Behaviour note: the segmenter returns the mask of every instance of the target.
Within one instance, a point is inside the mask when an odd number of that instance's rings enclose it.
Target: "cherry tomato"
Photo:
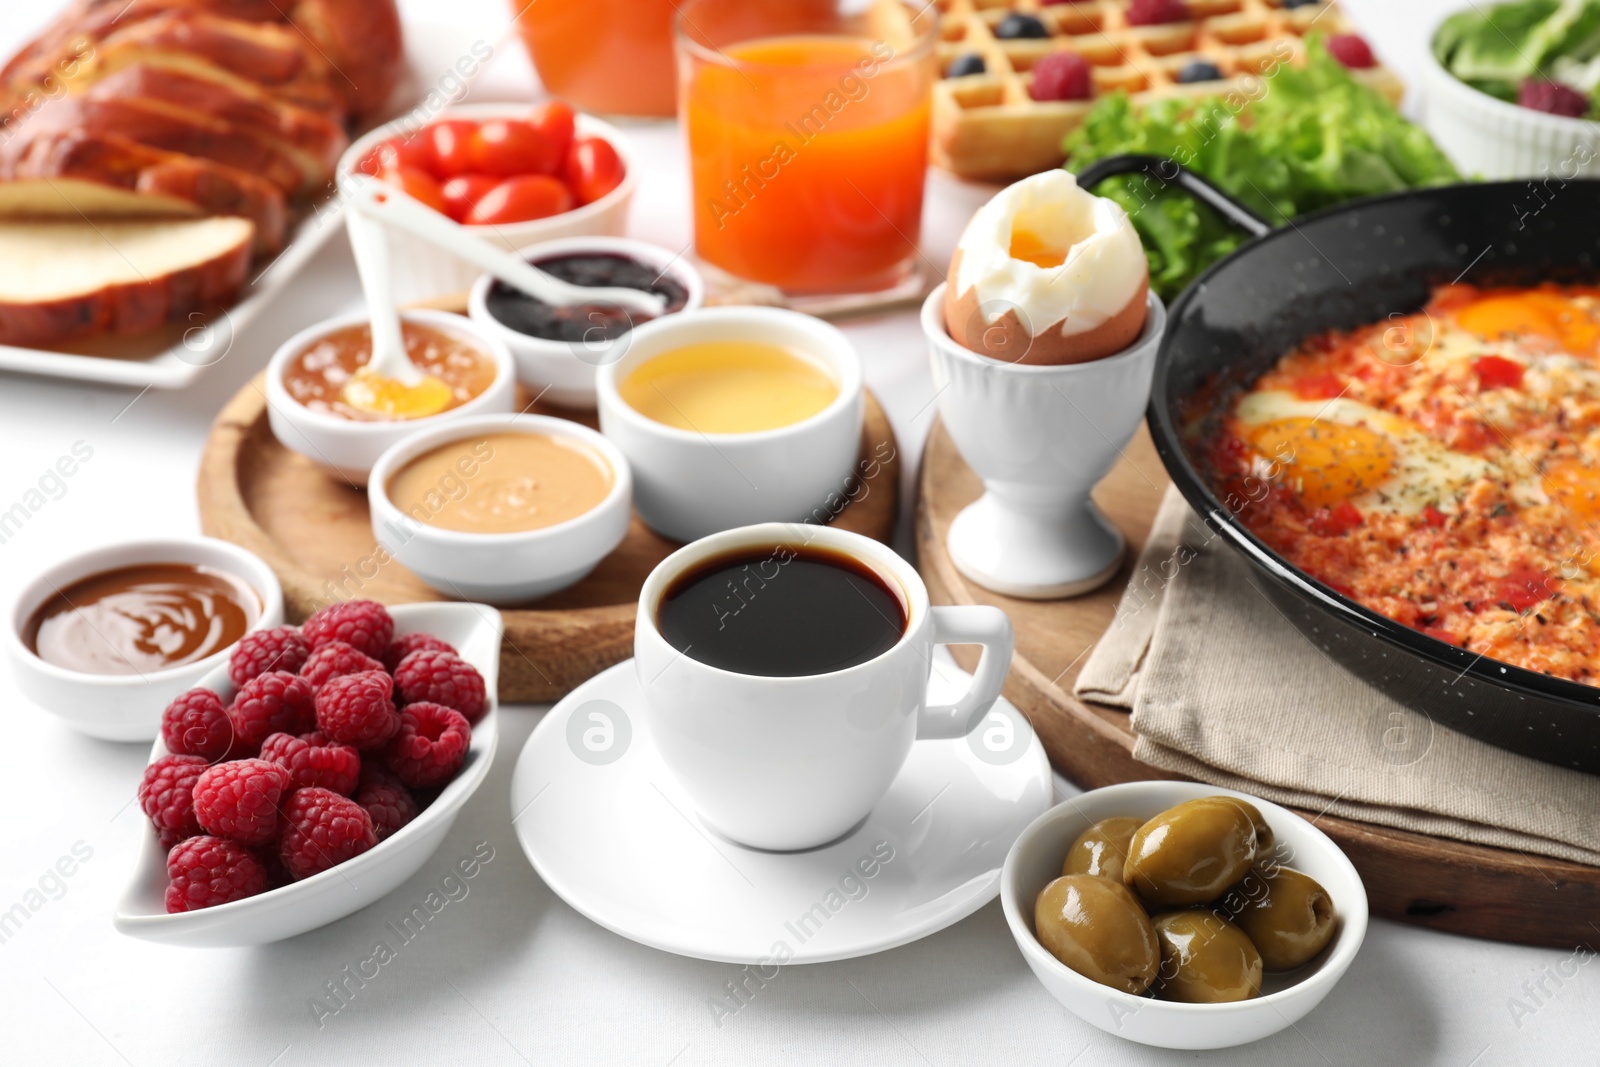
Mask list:
[[[471,156],[471,146],[479,127],[477,123],[464,120],[443,120],[427,128],[426,134],[435,158],[434,174],[442,179],[473,171]]]
[[[1482,390],[1498,388],[1519,388],[1522,382],[1524,370],[1523,364],[1495,355],[1484,355],[1473,359],[1472,367]]]
[[[1336,398],[1344,393],[1347,387],[1335,373],[1324,371],[1304,375],[1294,381],[1294,388],[1298,398],[1307,400]]]
[[[378,144],[369,159],[376,158],[381,170],[392,170],[402,166],[411,167],[432,175],[436,165],[432,145],[424,131],[410,135],[393,137]]]
[[[564,170],[566,180],[580,204],[592,203],[615,189],[623,181],[624,171],[620,157],[610,143],[600,138],[589,137],[577,140],[569,153]]]
[[[493,176],[480,174],[464,174],[449,179],[443,183],[441,190],[448,214],[458,222],[464,221],[471,210],[488,192],[499,184],[501,179]]]
[[[1424,507],[1422,513],[1424,524],[1432,528],[1444,528],[1449,518],[1431,503]]]
[[[575,112],[571,106],[562,101],[554,100],[544,104],[534,110],[529,121],[550,143],[559,167],[564,163],[571,148],[575,131]]]
[[[468,213],[464,220],[469,225],[503,224],[542,218],[568,211],[574,206],[571,192],[560,180],[544,175],[525,175],[507,179],[488,191]]]
[[[509,177],[518,175],[555,173],[563,157],[532,123],[516,120],[491,120],[482,123],[470,143],[469,153],[473,172]]]
[[[1497,591],[1499,603],[1518,613],[1527,611],[1555,594],[1553,586],[1559,579],[1548,576],[1542,571],[1526,566],[1516,566],[1501,581]]]
[[[1312,514],[1309,525],[1313,533],[1324,536],[1341,536],[1361,526],[1364,520],[1359,510],[1347,500],[1332,508],[1319,508]]]
[[[400,189],[415,199],[438,212],[448,214],[447,205],[439,184],[431,175],[417,168],[402,166],[385,172],[381,176],[383,181]]]

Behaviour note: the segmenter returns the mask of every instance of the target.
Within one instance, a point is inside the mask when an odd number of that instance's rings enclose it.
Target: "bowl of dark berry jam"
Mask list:
[[[591,411],[596,405],[595,369],[623,357],[633,328],[660,316],[643,314],[600,301],[569,306],[551,306],[485,274],[474,284],[469,305],[471,318],[506,343],[512,352],[520,382],[547,403]],[[697,271],[679,254],[645,242],[616,237],[577,237],[550,241],[522,249],[519,253],[530,263],[566,282],[587,287],[625,287],[659,295],[665,304],[661,316],[696,310],[703,303],[704,285]]]
[[[258,556],[230,543],[209,537],[178,537],[109,545],[65,558],[24,584],[13,605],[3,638],[16,686],[30,702],[54,714],[82,733],[107,740],[148,742],[158,736],[166,705],[230,657],[237,642],[249,632],[283,624],[282,590],[272,570]]]

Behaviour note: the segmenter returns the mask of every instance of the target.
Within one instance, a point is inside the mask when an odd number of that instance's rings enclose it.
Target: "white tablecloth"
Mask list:
[[[183,951],[119,937],[108,920],[133,860],[141,817],[131,799],[147,750],[84,739],[26,705],[0,672],[0,809],[8,819],[0,855],[0,961],[0,1064],[222,1063],[232,1065],[609,1063],[664,1067],[669,1064],[1130,1064],[1179,1062],[1475,1065],[1600,1062],[1600,969],[1586,956],[1473,941],[1376,921],[1347,979],[1298,1027],[1246,1049],[1189,1056],[1130,1046],[1074,1019],[1045,993],[1023,965],[996,904],[924,941],[866,959],[786,970],[731,1017],[723,999],[739,968],[675,957],[630,943],[585,920],[554,896],[528,867],[508,826],[509,769],[543,708],[507,708],[499,763],[424,872],[380,903],[315,933],[259,950]],[[213,415],[292,331],[356,304],[357,288],[347,250],[337,241],[192,390],[149,394],[0,375],[0,511],[17,501],[78,441],[94,454],[24,527],[0,542],[0,602],[57,555],[101,541],[197,530],[194,489],[199,450]],[[917,456],[931,417],[932,386],[914,316],[909,311],[848,324],[909,458]],[[456,901],[334,1014],[312,1010],[402,914],[483,841],[494,855]],[[633,212],[633,234],[679,249],[689,240],[683,158],[674,130],[661,126],[633,131],[651,167]],[[1346,0],[1385,58],[1404,73],[1415,68],[1425,27],[1447,1]],[[934,177],[925,232],[932,260],[943,263],[964,220],[985,193]],[[451,20],[493,41],[508,21],[502,0],[404,0],[409,18]],[[522,54],[509,39],[474,93],[488,98],[526,96],[532,81]],[[51,14],[59,1],[0,9],[0,55]]]

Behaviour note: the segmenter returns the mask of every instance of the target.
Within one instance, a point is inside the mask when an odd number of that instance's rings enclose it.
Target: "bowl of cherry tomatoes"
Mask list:
[[[527,245],[565,237],[621,235],[638,177],[623,137],[615,127],[556,100],[537,105],[493,103],[454,106],[420,124],[412,114],[378,128],[354,142],[340,160],[336,177],[343,196],[365,182],[381,180],[512,252]],[[408,301],[468,290],[481,270],[405,232],[389,232],[395,299]]]

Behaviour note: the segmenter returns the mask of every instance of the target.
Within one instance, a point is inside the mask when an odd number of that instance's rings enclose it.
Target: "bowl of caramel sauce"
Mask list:
[[[27,584],[15,600],[5,635],[6,651],[19,687],[28,699],[88,735],[116,741],[147,741],[157,737],[165,705],[230,655],[232,647],[249,631],[283,623],[282,591],[272,570],[256,556],[229,543],[211,538],[183,538],[125,543],[96,549],[64,559]]]

